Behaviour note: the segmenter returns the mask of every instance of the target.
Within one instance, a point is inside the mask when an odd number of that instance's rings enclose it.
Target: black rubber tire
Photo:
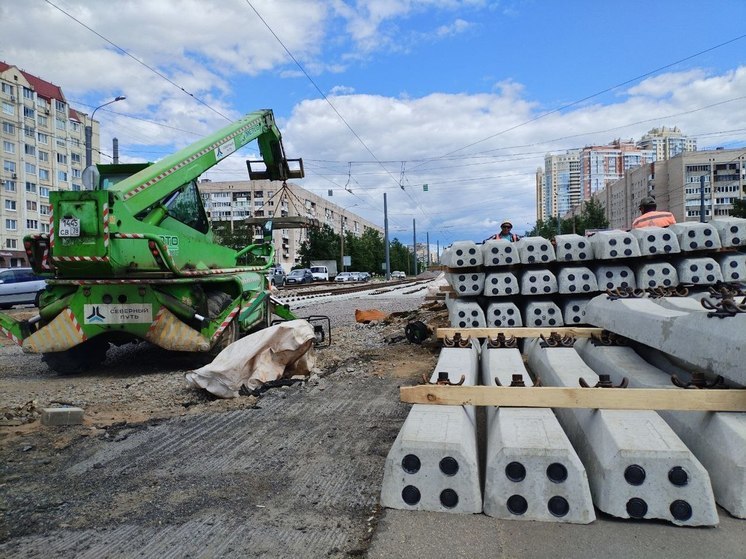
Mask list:
[[[106,358],[106,353],[109,347],[109,343],[95,338],[84,343],[64,351],[45,353],[42,356],[42,360],[46,363],[49,368],[62,375],[74,374],[84,372],[102,363]]]
[[[232,300],[230,295],[221,291],[212,291],[207,294],[207,303],[208,311],[207,315],[210,320],[214,320],[218,316],[228,307]]]
[[[40,290],[36,295],[35,297],[34,304],[37,308],[39,308],[40,300],[41,297],[44,292],[44,290]]]

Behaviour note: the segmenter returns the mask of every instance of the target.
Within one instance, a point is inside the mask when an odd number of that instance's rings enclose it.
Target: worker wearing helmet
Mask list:
[[[672,213],[665,211],[657,211],[657,204],[655,200],[652,196],[646,196],[640,200],[639,208],[641,215],[634,220],[632,224],[632,228],[638,228],[654,226],[659,227],[664,227],[676,223],[676,220]]]
[[[509,242],[515,242],[519,239],[518,235],[512,233],[512,224],[509,220],[505,220],[501,223],[500,230],[493,238],[500,240],[505,240]]]

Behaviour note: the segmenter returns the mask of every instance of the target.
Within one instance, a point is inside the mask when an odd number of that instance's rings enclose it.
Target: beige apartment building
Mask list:
[[[659,209],[671,211],[678,222],[700,220],[700,201],[702,180],[704,176],[705,219],[709,221],[714,217],[723,217],[730,214],[733,200],[746,198],[746,148],[737,149],[684,152],[667,160],[658,161],[630,170],[619,180],[598,191],[595,196],[606,209],[606,213],[611,228],[628,229],[639,214],[639,202],[644,196],[654,195]]]
[[[350,232],[356,236],[362,235],[366,229],[373,229],[383,235],[383,228],[362,218],[351,211],[292,183],[283,188],[280,183],[263,180],[225,181],[215,182],[204,180],[198,184],[208,216],[212,222],[223,221],[234,223],[251,218],[259,219],[273,217],[277,219],[278,224],[273,233],[273,241],[275,246],[276,262],[287,272],[300,263],[299,251],[302,243],[308,239],[308,226],[328,225],[335,233]],[[282,218],[304,218],[296,220],[304,227],[284,227]]]
[[[70,107],[60,87],[13,66],[0,61],[0,158],[2,165],[0,176],[0,267],[28,266],[23,244],[23,237],[29,234],[48,233],[50,216],[49,193],[53,189],[78,190],[82,188],[82,174],[85,164],[85,114]],[[93,122],[93,139],[94,161],[98,161],[98,123]]]

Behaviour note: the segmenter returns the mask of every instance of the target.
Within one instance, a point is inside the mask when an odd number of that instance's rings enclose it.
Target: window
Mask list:
[[[2,83],[2,93],[13,96],[14,92],[14,88],[15,87],[10,84],[4,83]]]
[[[15,239],[6,239],[6,248],[9,249],[17,249],[17,240]]]
[[[35,156],[36,150],[34,146],[33,145],[25,144],[24,147],[24,153],[27,155],[31,156]]]
[[[14,231],[17,230],[17,220],[13,219],[6,219],[5,222],[5,226],[6,230],[10,231]]]
[[[32,230],[38,230],[38,220],[28,219],[26,221],[26,228]]]
[[[34,129],[28,126],[25,126],[24,129],[24,135],[29,138],[34,138]]]
[[[15,113],[15,109],[13,104],[3,101],[2,106],[2,112],[5,114],[10,115],[14,115]]]
[[[77,163],[80,164],[81,162],[81,155],[78,153],[71,153],[71,155],[70,157],[73,164]]]
[[[15,134],[15,127],[13,123],[3,121],[2,126],[2,132],[8,134]]]
[[[71,190],[74,191],[80,191],[82,190],[81,185],[72,183]]]
[[[81,178],[81,176],[82,174],[80,169],[72,169],[72,178]]]
[[[65,130],[66,128],[65,121],[59,118],[55,118],[55,125],[58,130]]]
[[[26,99],[33,99],[34,95],[34,94],[33,90],[24,86],[23,89],[23,97]]]
[[[45,151],[39,150],[38,153],[38,157],[39,161],[48,162],[49,160],[49,153]]]
[[[12,142],[7,141],[3,141],[3,150],[5,153],[14,154],[15,152],[15,144]]]
[[[72,121],[70,124],[72,131],[76,132],[80,131],[80,127],[81,129],[80,123]]]
[[[49,137],[48,135],[43,133],[37,132],[37,138],[39,143],[47,145],[49,141]]]
[[[26,118],[30,118],[34,119],[35,117],[35,110],[32,108],[24,106],[23,109],[25,119]]]
[[[174,201],[169,205],[168,210],[169,216],[203,233],[207,232],[209,225],[203,206],[199,201],[199,193],[197,187],[196,182],[192,181],[185,186]]]
[[[61,153],[57,153],[56,157],[57,161],[57,163],[63,164],[67,164],[67,155]]]
[[[39,211],[40,215],[47,216],[51,214],[51,206],[47,204],[40,204],[39,207]]]
[[[39,194],[41,197],[45,197],[48,198],[49,196],[50,189],[48,187],[40,186],[39,189]]]
[[[16,163],[12,161],[4,160],[3,169],[5,171],[9,173],[15,173],[16,171]]]
[[[26,203],[26,209],[29,211],[37,211],[37,202],[29,200],[27,200]]]
[[[36,165],[27,162],[26,164],[25,162],[25,169],[26,173],[31,174],[36,174]]]
[[[40,231],[43,233],[47,233],[47,235],[50,231],[50,224],[48,223],[42,223],[40,229]]]
[[[62,181],[67,182],[68,180],[68,173],[64,171],[59,170],[57,173],[57,177],[59,181]]]
[[[16,201],[7,199],[4,202],[4,206],[6,210],[12,211],[16,211],[17,208]]]
[[[37,187],[36,183],[30,182],[26,182],[25,185],[26,192],[35,193],[37,192]]]
[[[55,107],[57,111],[64,112],[65,110],[65,104],[64,102],[59,100],[55,100]]]
[[[15,181],[11,180],[4,180],[3,183],[3,187],[4,191],[9,192],[15,192],[16,190],[16,185]]]
[[[38,114],[37,117],[37,125],[46,127],[48,124],[48,119],[47,117],[40,114]]]
[[[50,173],[48,169],[41,169],[40,167],[39,172],[39,178],[40,180],[49,181],[50,179]]]

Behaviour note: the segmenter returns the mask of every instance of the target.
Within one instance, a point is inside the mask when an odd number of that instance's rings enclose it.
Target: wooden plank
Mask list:
[[[455,291],[452,286],[448,285],[444,285],[446,286],[439,286],[439,290],[440,292],[455,293]]]
[[[588,338],[592,335],[600,336],[603,331],[603,328],[583,327],[551,327],[531,328],[525,327],[523,328],[438,328],[435,334],[437,339],[441,339],[446,337],[453,338],[456,333],[460,333],[463,340],[468,337],[477,338],[495,338],[498,334],[502,334],[519,338],[538,337],[543,334],[546,337],[555,332],[564,336],[569,336],[577,338]]]
[[[632,388],[621,389],[550,387],[502,387],[422,385],[400,388],[401,402],[423,404],[492,406],[539,408],[577,408],[643,410],[721,411],[746,412],[746,389],[709,390],[705,389],[654,389]]]

